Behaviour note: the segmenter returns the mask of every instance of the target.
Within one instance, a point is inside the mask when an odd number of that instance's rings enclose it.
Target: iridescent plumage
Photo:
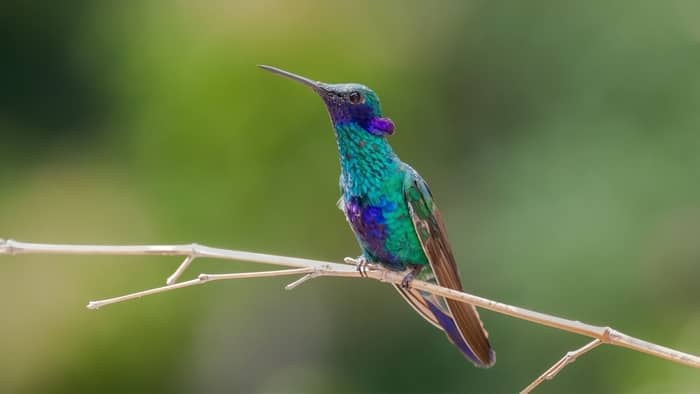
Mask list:
[[[388,144],[386,136],[394,133],[394,124],[389,118],[383,118],[377,95],[365,86],[357,84],[328,84],[307,79],[273,67],[260,66],[265,69],[298,81],[311,87],[323,98],[332,121],[340,157],[341,171],[340,180],[341,198],[339,206],[344,213],[361,247],[363,257],[368,261],[377,262],[392,270],[403,270],[410,268],[420,279],[430,281],[452,289],[462,290],[462,284],[439,212],[425,182],[416,171],[401,161]],[[473,306],[397,285],[397,290],[418,313],[436,327],[442,329],[463,354],[477,366],[488,367],[494,364],[495,356],[477,312]]]

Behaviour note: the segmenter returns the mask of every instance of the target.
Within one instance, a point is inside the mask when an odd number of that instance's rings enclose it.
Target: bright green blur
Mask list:
[[[700,53],[699,4],[690,2],[591,1],[291,2],[105,2],[7,3],[0,14],[0,236],[39,242],[110,243],[198,243],[270,253],[335,260],[360,254],[355,239],[337,207],[339,158],[326,111],[313,94],[258,69],[255,64],[271,64],[330,83],[352,81],[368,85],[382,98],[382,110],[398,127],[390,141],[397,154],[427,178],[445,220],[467,291],[497,300],[614,328],[662,344],[700,354]],[[180,260],[163,257],[0,256],[0,350],[0,392],[513,392],[522,388],[566,352],[585,343],[583,338],[483,311],[482,316],[498,353],[498,364],[491,370],[474,369],[438,332],[419,318],[389,286],[367,280],[317,279],[289,293],[282,288],[291,279],[259,279],[217,283],[146,298],[90,312],[86,301],[162,285]],[[694,392],[700,385],[698,371],[621,349],[603,347],[581,358],[538,392]],[[198,260],[186,274],[261,269],[253,264]]]

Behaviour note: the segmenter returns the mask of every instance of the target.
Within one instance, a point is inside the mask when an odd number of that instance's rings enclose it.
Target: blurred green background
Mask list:
[[[397,152],[429,181],[443,213],[468,291],[528,308],[616,328],[638,337],[700,354],[700,241],[700,31],[698,2],[515,1],[365,2],[282,1],[234,2],[85,2],[4,2],[0,10],[0,236],[35,242],[98,243],[201,243],[223,247],[329,260],[358,255],[358,246],[337,206],[339,166],[332,131],[321,101],[305,88],[255,68],[255,64],[270,64],[327,82],[363,82],[377,91],[398,132],[390,139]],[[89,312],[85,302],[160,285],[181,261],[166,257],[17,256],[0,258],[0,309],[0,392],[512,392],[524,387],[565,352],[586,342],[584,338],[484,311],[482,315],[499,356],[495,368],[473,369],[439,332],[417,317],[390,287],[371,281],[319,279],[288,293],[282,289],[288,278],[212,283]],[[700,372],[624,349],[603,347],[580,359],[538,392],[698,392]],[[189,272],[231,272],[261,268],[251,264],[198,260]]]

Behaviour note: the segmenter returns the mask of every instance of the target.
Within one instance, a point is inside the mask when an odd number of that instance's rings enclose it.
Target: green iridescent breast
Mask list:
[[[403,187],[407,166],[398,159],[384,138],[367,134],[355,124],[336,127],[342,169],[340,185],[344,203],[344,211],[353,230],[361,246],[370,259],[383,263],[392,268],[403,269],[406,264],[427,265],[427,260],[417,237],[404,196]]]

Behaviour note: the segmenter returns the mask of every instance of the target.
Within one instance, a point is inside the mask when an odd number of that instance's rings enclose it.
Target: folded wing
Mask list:
[[[462,284],[439,211],[433,202],[426,183],[414,170],[407,166],[407,172],[404,184],[404,194],[416,232],[436,280],[440,286],[462,291]],[[475,307],[468,304],[411,290],[408,296],[403,295],[419,313],[431,323],[442,328],[450,339],[477,367],[491,367],[495,362],[495,354],[490,345],[486,331]],[[423,302],[416,301],[418,294]]]

